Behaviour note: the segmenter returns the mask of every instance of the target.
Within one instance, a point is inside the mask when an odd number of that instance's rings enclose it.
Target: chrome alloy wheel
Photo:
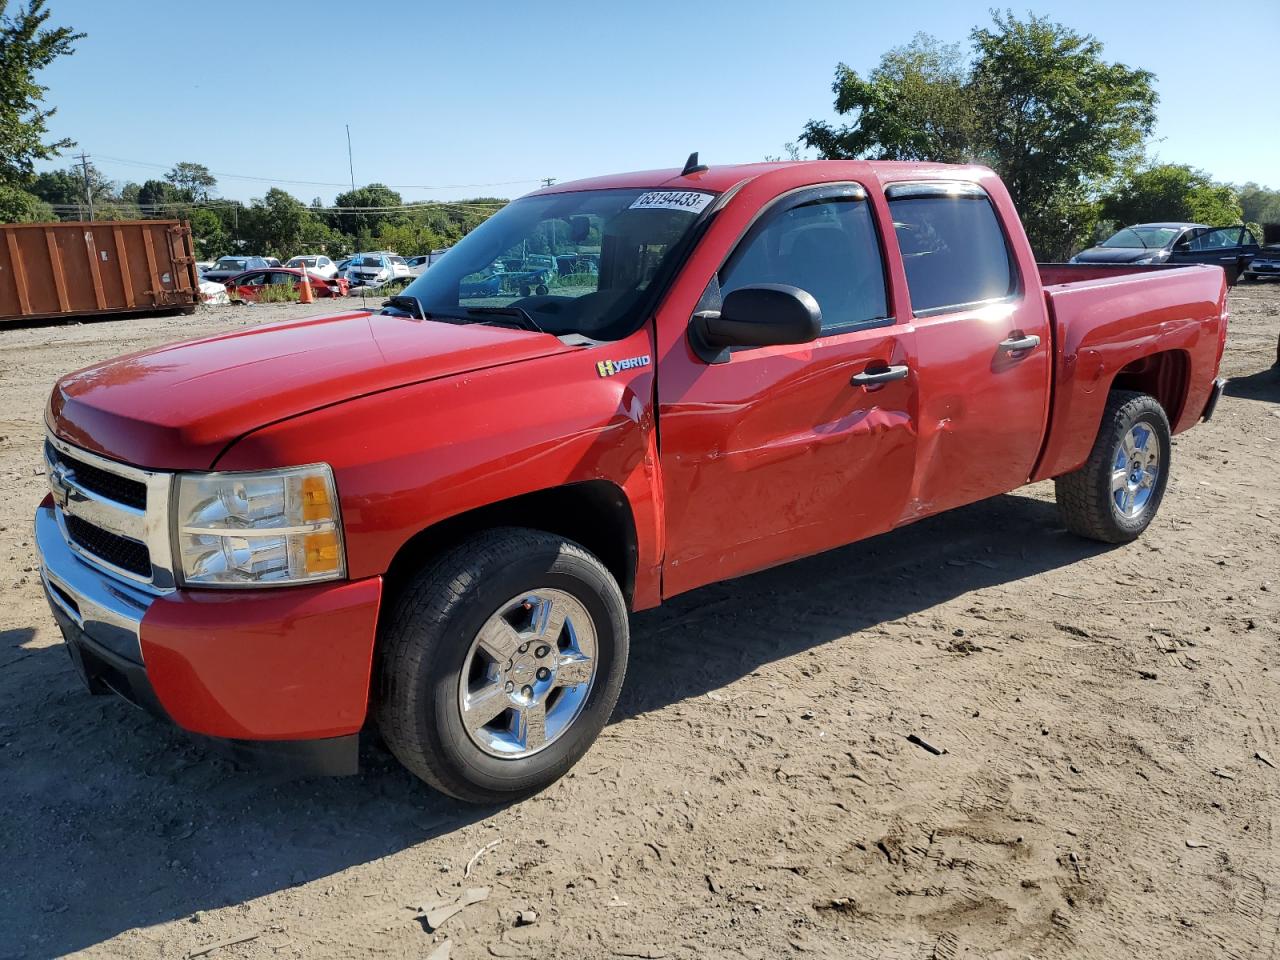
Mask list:
[[[571,594],[547,587],[522,593],[504,604],[486,621],[473,641],[463,666],[458,695],[462,722],[471,740],[483,751],[499,758],[516,759],[536,754],[564,734],[584,707],[595,679],[597,667],[597,637],[594,624],[584,605]]]
[[[1160,471],[1160,444],[1155,432],[1149,424],[1138,422],[1125,435],[1117,449],[1112,465],[1111,486],[1113,504],[1121,516],[1131,519],[1138,517],[1146,508],[1155,490]]]

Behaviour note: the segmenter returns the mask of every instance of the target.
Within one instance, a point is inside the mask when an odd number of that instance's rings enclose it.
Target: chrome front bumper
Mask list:
[[[41,576],[49,602],[83,632],[86,637],[112,653],[136,664],[143,664],[139,635],[141,621],[155,597],[154,593],[135,587],[88,564],[75,553],[64,537],[53,506],[40,506],[35,515],[35,542],[39,557]]]

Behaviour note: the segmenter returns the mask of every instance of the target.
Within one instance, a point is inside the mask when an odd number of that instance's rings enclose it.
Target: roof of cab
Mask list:
[[[788,168],[819,165],[844,168],[841,172],[831,171],[832,178],[873,174],[883,180],[898,180],[910,177],[971,179],[991,172],[987,167],[906,161],[802,160],[793,161],[716,165],[684,176],[680,167],[616,174],[560,183],[532,192],[530,196],[586,190],[614,189],[659,188],[670,190],[702,190],[720,193],[730,189],[738,183]]]

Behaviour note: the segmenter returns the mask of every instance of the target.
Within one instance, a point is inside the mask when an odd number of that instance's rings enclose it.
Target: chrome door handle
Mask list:
[[[1003,350],[1012,353],[1027,351],[1039,346],[1041,340],[1038,335],[1021,335],[1017,336],[1013,336],[1000,342],[999,347]]]
[[[905,379],[908,375],[910,368],[906,365],[895,365],[866,370],[851,377],[851,384],[855,386],[873,385],[898,380]]]

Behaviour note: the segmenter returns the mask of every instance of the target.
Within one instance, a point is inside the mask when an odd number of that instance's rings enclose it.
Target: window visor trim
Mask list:
[[[937,197],[947,197],[977,199],[990,199],[987,191],[976,183],[968,181],[926,181],[924,182],[894,183],[885,187],[885,195],[889,200],[910,199]]]

